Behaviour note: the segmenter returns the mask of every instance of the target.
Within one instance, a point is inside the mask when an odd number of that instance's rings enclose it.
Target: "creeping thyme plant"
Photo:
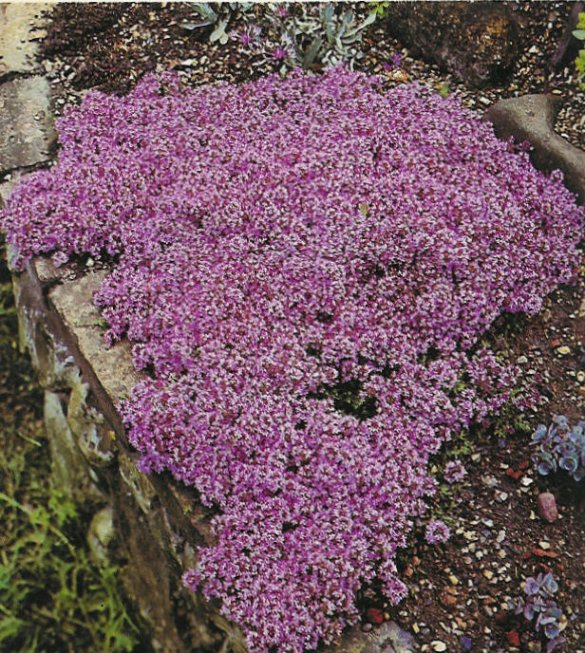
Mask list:
[[[274,75],[251,83],[181,89],[175,77],[147,78],[123,99],[92,92],[58,122],[61,150],[54,169],[32,173],[16,188],[1,218],[20,269],[33,255],[48,254],[59,264],[80,253],[111,260],[112,270],[95,299],[109,325],[108,340],[130,339],[136,367],[148,373],[120,408],[145,472],[167,471],[199,491],[202,503],[215,508],[214,545],[201,551],[198,567],[185,572],[185,585],[221,602],[223,614],[243,627],[251,651],[297,652],[334,639],[344,627],[360,619],[355,597],[360,588],[377,580],[393,605],[407,593],[396,571],[395,555],[435,487],[426,462],[451,435],[494,412],[508,399],[516,372],[477,342],[500,314],[538,311],[547,292],[573,277],[584,214],[556,172],[548,177],[532,168],[526,153],[494,137],[491,127],[452,98],[443,98],[414,83],[385,92],[380,79],[337,67],[318,77],[295,71],[283,80]]]

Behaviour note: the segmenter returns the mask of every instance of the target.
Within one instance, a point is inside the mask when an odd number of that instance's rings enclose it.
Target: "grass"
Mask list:
[[[89,515],[85,515],[58,489],[51,486],[49,449],[42,421],[42,392],[37,384],[28,359],[18,352],[17,322],[9,276],[4,261],[4,251],[0,242],[0,525],[0,652],[21,653],[76,653],[80,651],[98,651],[102,653],[135,653],[146,650],[141,634],[130,615],[119,582],[119,568],[114,565],[100,566],[91,559],[85,539]]]

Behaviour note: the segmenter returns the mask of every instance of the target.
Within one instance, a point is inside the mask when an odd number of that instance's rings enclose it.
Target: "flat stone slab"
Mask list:
[[[43,12],[50,9],[50,5],[38,3],[26,3],[12,2],[0,5],[0,79],[6,75],[29,74],[39,71],[39,65],[36,60],[39,39],[45,35],[43,27]]]
[[[486,111],[485,118],[493,123],[495,134],[501,138],[513,137],[518,141],[528,141],[534,148],[530,158],[536,167],[546,170],[559,169],[564,173],[566,186],[577,194],[580,204],[585,203],[585,152],[558,135],[554,130],[554,121],[559,108],[560,98],[551,95],[539,94],[532,94],[516,98],[504,99],[498,101]]]
[[[50,85],[44,77],[37,76],[23,79],[15,79],[0,85],[0,172],[2,173],[22,167],[28,167],[48,160],[51,156],[51,151],[56,141],[50,102]]]
[[[121,342],[108,349],[104,346],[103,336],[106,325],[93,304],[93,295],[99,288],[107,273],[103,270],[88,274],[80,279],[65,280],[50,291],[49,297],[68,331],[74,338],[81,354],[90,365],[101,385],[108,395],[114,406],[122,399],[128,398],[132,389],[142,377],[134,368],[132,364],[130,343],[126,341]]]

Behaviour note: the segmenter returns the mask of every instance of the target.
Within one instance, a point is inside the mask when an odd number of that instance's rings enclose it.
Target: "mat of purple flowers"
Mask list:
[[[532,168],[525,151],[495,139],[490,126],[449,98],[442,98],[414,83],[385,92],[380,79],[336,67],[320,77],[293,71],[284,81],[275,75],[242,85],[220,84],[183,90],[174,76],[146,77],[127,98],[88,93],[81,107],[69,110],[58,124],[61,148],[55,168],[30,174],[14,191],[0,221],[15,252],[13,264],[20,267],[34,254],[50,254],[59,265],[78,253],[109,258],[113,268],[95,299],[109,325],[109,342],[125,337],[132,341],[135,365],[151,374],[120,407],[145,472],[168,471],[200,492],[202,503],[221,509],[214,519],[215,546],[201,551],[199,567],[184,574],[186,585],[222,600],[223,614],[243,627],[250,651],[300,651],[331,640],[359,617],[355,594],[375,579],[394,604],[406,591],[396,572],[395,557],[435,483],[427,471],[428,458],[454,433],[498,410],[509,398],[515,370],[477,342],[502,312],[536,312],[555,285],[573,278],[584,215],[556,172],[548,177]],[[438,540],[449,534],[431,529]]]

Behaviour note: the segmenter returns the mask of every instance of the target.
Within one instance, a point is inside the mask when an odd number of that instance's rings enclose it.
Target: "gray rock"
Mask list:
[[[375,628],[369,632],[365,633],[358,627],[351,630],[341,641],[338,645],[330,647],[326,650],[332,653],[413,653],[414,649],[414,640],[411,634],[403,630],[394,622],[390,621],[382,624],[379,628]]]
[[[485,118],[493,123],[495,134],[501,138],[513,137],[518,141],[527,141],[535,148],[531,154],[532,161],[537,168],[544,170],[560,169],[564,173],[566,186],[577,194],[580,203],[585,203],[585,152],[572,145],[554,132],[554,123],[560,100],[556,96],[541,94],[534,94],[520,97],[500,100],[486,111]]]
[[[77,343],[80,353],[90,365],[100,384],[114,405],[120,400],[128,398],[132,389],[144,376],[136,372],[132,364],[130,343],[123,341],[106,350],[103,339],[104,323],[93,303],[93,295],[99,288],[106,274],[103,270],[89,274],[79,279],[64,282],[53,289],[49,294],[50,299],[63,321],[64,325]]]
[[[43,27],[43,13],[51,9],[49,4],[11,2],[0,5],[0,77],[18,74],[30,74],[38,71],[39,65],[36,59],[38,47],[38,39],[45,35]]]
[[[557,47],[551,59],[550,65],[553,70],[559,70],[566,65],[572,65],[579,50],[582,42],[573,35],[573,31],[576,30],[579,14],[585,10],[585,2],[574,2],[566,24],[565,29],[560,39]]]
[[[88,397],[90,393],[88,384],[84,383],[78,378],[73,380],[67,412],[67,422],[76,439],[77,445],[91,466],[100,468],[110,465],[114,459],[116,449],[115,436],[112,430],[108,429],[103,416],[89,404]]]
[[[24,79],[15,79],[0,85],[0,173],[40,163],[49,159],[56,140],[50,103],[50,86],[45,78],[36,76]]]
[[[109,548],[115,536],[114,521],[114,515],[112,507],[108,506],[98,511],[93,517],[90,524],[87,535],[87,542],[93,559],[99,564],[105,566],[110,563],[110,553]]]
[[[505,3],[487,2],[394,2],[388,12],[388,30],[415,53],[447,70],[460,80],[474,87],[479,87],[503,80],[511,70],[519,52],[519,28],[513,12]]]
[[[545,492],[538,495],[537,502],[537,508],[539,516],[544,520],[550,523],[552,523],[556,521],[558,517],[558,510],[555,497],[551,492]]]
[[[45,391],[44,404],[44,422],[50,448],[51,466],[51,475],[53,484],[65,494],[73,499],[76,504],[86,506],[90,503],[98,503],[103,501],[104,496],[90,472],[86,461],[76,444],[74,437],[70,430],[66,419],[63,405],[66,400],[63,394]]]

